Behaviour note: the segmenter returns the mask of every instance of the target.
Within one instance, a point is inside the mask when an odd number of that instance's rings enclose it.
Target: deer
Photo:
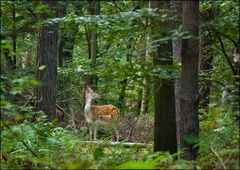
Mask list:
[[[84,109],[84,114],[89,130],[90,139],[92,139],[92,134],[95,141],[97,138],[97,131],[99,126],[105,126],[112,122],[113,124],[114,129],[117,141],[118,143],[119,139],[119,134],[118,127],[119,121],[120,111],[116,106],[110,105],[92,105],[92,102],[95,100],[100,98],[100,95],[92,90],[88,85],[86,90],[85,97],[85,101],[86,101]],[[112,134],[112,138],[114,137]]]

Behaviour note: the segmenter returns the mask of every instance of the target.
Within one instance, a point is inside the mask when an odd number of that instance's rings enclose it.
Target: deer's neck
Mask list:
[[[92,122],[93,120],[93,115],[91,109],[92,99],[87,99],[86,102],[84,109],[85,115],[88,123]]]

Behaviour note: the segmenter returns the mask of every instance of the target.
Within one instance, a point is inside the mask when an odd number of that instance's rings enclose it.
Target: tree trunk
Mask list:
[[[149,81],[147,76],[145,75],[143,79],[143,83],[141,84],[143,84],[142,95],[141,105],[140,114],[146,114],[148,112],[148,108],[149,100],[148,102],[149,90]]]
[[[174,81],[171,79],[156,79],[154,85],[154,90],[155,112],[155,116],[154,139],[154,151],[168,151],[171,153],[175,153],[177,150],[176,126],[175,113],[175,109],[174,86]],[[156,65],[172,65],[174,61],[170,58],[171,54],[172,46],[171,42],[169,42],[165,45],[161,44],[158,48],[157,54],[154,63]]]
[[[179,132],[180,148],[185,152],[181,155],[183,159],[191,160],[195,160],[197,158],[197,154],[198,148],[193,146],[196,144],[199,132],[198,107],[198,68],[199,46],[199,38],[198,40],[199,32],[199,1],[183,1],[183,30],[189,33],[194,38],[187,38],[182,40],[181,58],[182,62],[181,82],[180,97],[180,113]]]
[[[96,66],[96,60],[98,52],[98,35],[96,31],[91,29],[87,35],[90,41],[90,48],[89,53],[90,57],[89,57],[91,61],[90,62],[90,66],[93,70]],[[100,13],[100,1],[89,1],[89,11],[90,15],[99,15]],[[91,86],[95,91],[97,87],[97,84],[98,78],[96,74],[91,74],[87,79],[87,84]]]
[[[58,66],[61,67],[66,66],[66,64],[71,63],[73,58],[73,53],[75,41],[78,31],[78,25],[75,23],[71,23],[71,24],[66,26],[60,27],[59,38],[59,51]],[[72,4],[75,2],[71,1],[67,1],[63,2],[59,2],[59,17],[63,17],[66,15],[66,11],[69,4],[74,5],[76,9],[76,13],[82,12],[81,11],[81,6],[80,6],[76,4]],[[68,79],[66,83],[66,79],[62,79],[61,77],[58,77],[58,92],[70,87],[72,83],[68,81]],[[70,108],[72,103],[70,102],[66,102],[58,104],[63,108],[65,108],[66,113],[71,113]],[[77,114],[71,114],[71,117],[69,117],[69,123],[73,128],[76,127],[75,119],[76,121],[77,119]],[[69,98],[69,94],[65,95],[61,95],[59,99],[60,100],[65,100],[67,96]],[[66,121],[64,116],[62,116],[60,121],[64,122],[65,121]]]
[[[73,24],[68,26],[69,29],[70,27],[70,31],[68,28],[67,32],[65,28],[61,28],[61,32],[59,38],[59,55],[58,64],[61,68],[62,67],[65,61],[71,61],[73,56],[74,44],[75,38],[78,31],[78,27],[74,22]],[[60,5],[59,15],[60,17],[64,17],[66,13],[66,8],[69,3],[68,1]],[[78,10],[80,10],[79,8]]]
[[[177,152],[176,125],[175,114],[174,82],[171,78],[166,79],[155,77],[154,84],[154,102],[155,106],[154,137],[154,151],[168,151],[171,153]],[[172,65],[173,61],[171,51],[172,53],[172,45],[170,40],[166,44],[164,43],[158,46],[156,55],[154,57],[154,66],[163,65]],[[169,8],[169,2],[162,2],[157,6],[162,8],[165,7]],[[157,23],[157,25],[164,27],[169,27],[170,23]]]
[[[58,26],[55,24],[51,24],[53,25],[43,26],[39,29],[37,37],[37,56],[36,67],[37,65],[36,72],[36,79],[40,81],[42,84],[36,88],[35,93],[37,99],[36,106],[36,110],[39,111],[41,110],[47,114],[49,120],[53,120],[56,116],[56,84],[57,68],[58,48],[58,44],[57,46],[58,40],[57,32]],[[53,8],[57,6],[57,1],[42,1],[42,3],[46,4],[52,10],[56,10]],[[42,66],[47,66],[44,68],[40,66]]]
[[[119,98],[119,106],[121,109],[122,110],[126,109],[125,108],[125,97],[126,91],[128,80],[126,77],[125,79],[124,79],[120,82],[121,86],[122,84],[120,93]],[[131,62],[131,54],[128,54],[126,58],[127,63],[128,62]],[[131,47],[131,45],[128,45],[127,48],[130,49]]]
[[[121,85],[121,89],[119,97],[119,104],[118,105],[121,110],[124,110],[125,106],[125,97],[127,84],[128,80],[127,82],[127,78],[123,79],[120,83]]]
[[[140,114],[145,114],[148,112],[148,108],[149,100],[148,102],[149,90],[149,79],[147,75],[144,75],[142,83],[142,98],[141,103]],[[146,49],[144,54],[141,59],[142,59],[143,66],[142,66],[144,70],[145,64],[144,65],[146,58],[149,58],[150,56],[150,55],[147,49]],[[148,34],[146,37],[146,46],[150,41],[150,37]],[[150,6],[150,2],[146,1],[144,5],[147,8],[151,7]],[[146,18],[145,21],[146,28],[150,23],[149,22],[149,18]]]
[[[65,61],[71,61],[73,56],[74,43],[75,39],[76,32],[71,31],[70,33],[63,33],[62,31],[61,38],[59,46],[59,66],[62,67]]]
[[[180,78],[180,74],[179,74],[177,79],[174,80],[174,88],[175,100],[176,126],[177,144],[178,148],[180,148],[180,138],[179,140],[180,134],[180,128],[181,124],[180,119],[180,102],[179,98],[180,94],[180,88],[181,86],[179,78]],[[181,39],[174,39],[176,40],[172,40],[172,47],[173,53],[173,57],[179,64],[181,61],[181,45],[182,47]],[[178,26],[178,28],[181,24],[182,16],[182,1],[179,1],[171,0],[171,7],[174,11],[175,15],[176,15],[178,20],[180,20],[180,22],[176,22],[176,26]]]

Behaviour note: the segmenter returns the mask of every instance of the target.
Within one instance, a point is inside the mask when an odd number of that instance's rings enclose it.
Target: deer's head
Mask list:
[[[100,97],[100,95],[92,90],[89,86],[87,86],[85,96],[86,99],[93,99],[93,100],[101,98]]]

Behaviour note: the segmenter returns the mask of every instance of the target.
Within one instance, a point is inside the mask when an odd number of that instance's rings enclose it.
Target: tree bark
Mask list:
[[[180,148],[180,138],[179,140],[180,134],[180,128],[181,124],[180,119],[180,100],[179,100],[181,84],[180,83],[180,74],[179,74],[177,79],[174,80],[174,85],[175,103],[175,108],[176,122],[176,126],[177,144],[178,148]],[[179,1],[171,0],[171,7],[174,11],[174,13],[177,17],[178,22],[176,22],[176,26],[179,27],[180,27],[182,18],[182,1]],[[172,40],[172,43],[173,57],[176,61],[178,63],[182,62],[181,61],[181,48],[182,44],[181,39],[174,39],[176,40]]]
[[[126,78],[124,79],[120,82],[121,86],[121,92],[120,90],[119,101],[118,99],[119,103],[118,105],[121,110],[124,110],[125,106],[125,98],[126,90],[128,79]]]
[[[90,57],[89,57],[91,61],[90,62],[90,66],[93,70],[96,66],[96,60],[98,52],[98,35],[96,30],[91,29],[87,35],[90,41],[90,48],[89,53]],[[96,0],[98,1],[89,1],[89,11],[90,15],[99,15],[100,13],[100,1]],[[95,91],[97,87],[97,84],[98,78],[96,74],[91,74],[87,79],[87,84],[93,88]]]
[[[175,114],[175,110],[174,85],[174,81],[170,78],[164,78],[155,77],[154,84],[154,102],[155,106],[154,127],[154,151],[168,151],[171,153],[177,152],[176,125]],[[157,51],[153,61],[155,66],[164,65],[173,65],[172,52],[172,46],[171,41],[161,44],[157,47]],[[158,4],[158,8],[162,8],[165,7],[169,8],[170,3],[165,1]],[[162,27],[169,27],[172,23],[155,23]],[[167,34],[165,32],[165,37]]]
[[[120,82],[122,86],[121,85],[121,89],[119,97],[119,107],[120,107],[123,112],[125,108],[125,101],[126,103],[125,98],[126,90],[128,82],[128,79],[126,78],[124,79]],[[131,62],[131,54],[128,54],[126,57],[126,61],[129,62]],[[130,49],[131,47],[131,45],[128,45],[127,48]]]
[[[177,150],[176,126],[175,113],[175,109],[174,86],[174,81],[171,79],[156,79],[154,83],[154,95],[155,107],[154,140],[154,151],[168,151],[171,153],[175,153]],[[154,63],[156,65],[169,65],[173,64],[173,60],[170,58],[171,54],[172,46],[171,42],[169,42],[165,45],[161,44],[158,48],[157,54]]]
[[[62,32],[61,38],[59,46],[59,66],[61,67],[63,66],[65,61],[71,61],[73,56],[73,52],[74,46],[75,37],[76,33],[75,32],[67,33],[67,34]],[[65,34],[67,35],[64,35]]]
[[[194,38],[187,38],[182,40],[181,58],[182,66],[181,78],[180,101],[180,111],[179,134],[177,134],[181,136],[178,137],[180,146],[180,148],[185,152],[181,155],[183,159],[191,160],[195,160],[197,158],[197,154],[198,148],[193,146],[196,144],[199,132],[198,107],[198,68],[199,46],[199,1],[183,1],[183,30],[189,33]]]
[[[149,92],[149,79],[147,75],[144,75],[142,83],[142,98],[141,103],[140,114],[145,114],[148,112],[148,108],[149,100],[148,102]],[[150,54],[147,49],[146,49],[144,54],[141,59],[143,64],[143,70],[145,66],[145,63],[144,65],[146,58],[149,58],[150,56]],[[145,21],[145,25],[147,28],[150,23],[149,18],[146,18]],[[151,3],[147,1],[145,1],[144,6],[147,8],[149,8]],[[150,41],[150,35],[147,35],[146,38],[146,46]]]
[[[36,75],[36,79],[42,83],[42,84],[35,89],[35,93],[37,101],[36,104],[36,110],[45,112],[47,114],[48,120],[52,120],[57,117],[56,116],[56,83],[57,69],[58,47],[58,39],[57,32],[58,28],[57,24],[53,24],[51,25],[43,26],[39,29],[37,37],[37,48]],[[51,10],[55,10],[55,8],[57,5],[57,1],[42,1],[42,3],[46,4]],[[41,68],[41,66],[46,66],[45,68]],[[43,17],[47,19],[48,16]]]
[[[59,55],[58,64],[61,68],[63,66],[65,61],[72,61],[74,47],[74,43],[76,35],[78,31],[78,26],[74,23],[68,26],[68,30],[66,31],[64,27],[60,29],[59,44]],[[66,13],[66,8],[69,3],[67,0],[67,2],[60,4],[59,16],[63,18]],[[81,9],[76,9],[79,10]],[[79,6],[78,8],[80,8]],[[70,31],[69,29],[70,27]],[[71,1],[70,2],[71,4]]]
[[[140,114],[146,114],[148,112],[148,108],[149,100],[148,102],[149,90],[149,81],[147,76],[145,75],[143,79],[142,86],[143,84],[142,94],[142,98],[141,105]]]

